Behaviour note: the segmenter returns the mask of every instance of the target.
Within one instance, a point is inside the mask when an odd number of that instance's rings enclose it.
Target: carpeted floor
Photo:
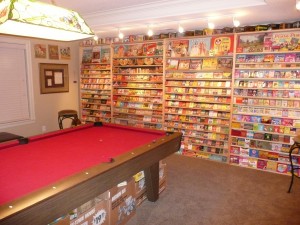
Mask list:
[[[290,181],[290,177],[261,171],[238,167],[216,162],[177,155],[173,155],[166,159],[167,165],[167,189],[161,193],[159,200],[153,203],[146,200],[137,209],[136,215],[129,221],[127,225],[300,225],[300,179],[296,179],[291,194],[287,193]]]

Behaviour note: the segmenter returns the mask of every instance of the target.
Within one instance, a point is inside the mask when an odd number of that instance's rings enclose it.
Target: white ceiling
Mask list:
[[[187,30],[199,30],[207,28],[208,19],[214,22],[216,28],[232,27],[232,17],[234,16],[241,22],[240,26],[300,21],[300,11],[295,9],[296,0],[40,0],[40,1],[74,10],[80,14],[95,33],[100,37],[116,37],[119,29],[123,32],[125,36],[132,34],[146,34],[148,27],[152,26],[155,34],[172,32],[177,30],[179,23]]]

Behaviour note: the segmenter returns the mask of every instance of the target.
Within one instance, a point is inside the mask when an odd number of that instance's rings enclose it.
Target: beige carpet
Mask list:
[[[166,160],[167,164],[167,189],[160,195],[160,199],[154,203],[147,201],[143,202],[138,208],[135,216],[129,221],[128,225],[300,225],[300,179],[296,179],[291,194],[287,193],[290,180],[289,176],[274,174],[261,171],[231,166],[226,164],[199,159],[176,155],[173,155]]]

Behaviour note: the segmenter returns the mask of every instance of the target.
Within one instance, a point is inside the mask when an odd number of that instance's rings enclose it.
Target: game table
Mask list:
[[[35,136],[18,141],[5,142],[0,144],[0,225],[46,225],[51,222],[97,196],[121,182],[129,178],[139,171],[144,170],[146,182],[148,200],[153,201],[158,200],[159,178],[159,161],[179,150],[182,134],[177,132],[172,133],[149,129],[136,128],[112,124],[107,124],[98,122],[94,124],[88,124]]]

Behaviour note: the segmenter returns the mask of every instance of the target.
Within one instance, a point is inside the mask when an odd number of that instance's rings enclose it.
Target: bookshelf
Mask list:
[[[293,138],[299,130],[300,114],[300,41],[300,30],[260,32],[241,34],[237,34],[237,43],[235,59],[235,67],[233,91],[232,126],[231,133],[230,164],[251,168],[284,174],[290,174],[290,165],[288,153],[291,145],[294,143]],[[300,165],[300,157],[299,152],[294,151],[292,157],[294,165]]]
[[[300,29],[293,29],[206,36],[169,38],[160,40],[114,43],[106,45],[82,46],[81,81],[81,115],[84,123],[102,121],[138,127],[161,129],[168,131],[179,131],[183,133],[182,145],[179,153],[186,156],[195,157],[229,163],[233,165],[282,174],[290,174],[290,165],[288,153],[294,137],[300,134]],[[300,151],[293,151],[292,159],[295,166],[300,166]]]
[[[187,156],[204,158],[223,162],[227,162],[228,158],[228,146],[230,121],[232,73],[233,57],[234,35],[217,36],[192,38],[172,39],[167,39],[165,43],[165,80],[164,129],[168,131],[179,131],[183,133],[183,136],[180,153]]]
[[[137,127],[148,128],[162,129],[163,119],[163,114],[162,110],[163,106],[163,41],[145,41],[144,42],[126,43],[116,43],[112,44],[113,60],[113,111],[113,121],[114,123]]]
[[[81,47],[82,60],[81,65],[80,92],[81,118],[83,123],[96,122],[111,122],[111,99],[112,95],[111,80],[111,62],[110,45],[94,45],[96,46]]]

